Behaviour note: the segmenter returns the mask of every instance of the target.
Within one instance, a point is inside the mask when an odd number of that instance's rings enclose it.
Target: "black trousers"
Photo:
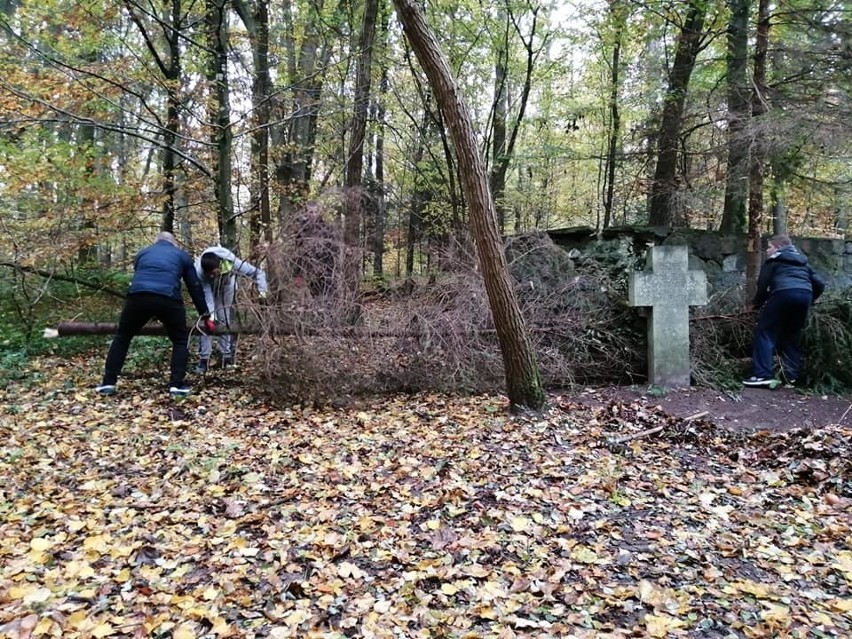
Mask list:
[[[170,367],[170,377],[169,386],[182,386],[185,382],[189,355],[188,344],[189,333],[186,324],[186,311],[182,301],[151,293],[137,293],[128,296],[120,317],[117,331],[112,341],[106,360],[103,385],[115,385],[123,367],[131,341],[151,318],[155,317],[162,323],[173,346]]]
[[[802,372],[801,337],[812,301],[812,292],[804,289],[787,289],[773,293],[761,309],[756,327],[753,348],[753,375],[762,378],[773,378],[773,354],[776,349],[781,357],[782,372],[787,380],[799,380]]]

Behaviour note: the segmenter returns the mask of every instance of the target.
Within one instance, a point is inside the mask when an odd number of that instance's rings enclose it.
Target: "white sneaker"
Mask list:
[[[772,385],[774,381],[772,378],[768,378],[752,376],[742,381],[743,385],[751,387],[768,387]]]

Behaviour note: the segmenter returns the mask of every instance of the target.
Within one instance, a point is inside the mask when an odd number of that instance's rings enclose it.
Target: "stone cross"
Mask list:
[[[649,381],[662,389],[690,386],[689,332],[689,306],[707,304],[706,274],[702,271],[690,270],[688,264],[688,247],[681,245],[653,246],[646,256],[646,271],[630,273],[628,299],[629,306],[650,306],[650,317],[647,325]]]

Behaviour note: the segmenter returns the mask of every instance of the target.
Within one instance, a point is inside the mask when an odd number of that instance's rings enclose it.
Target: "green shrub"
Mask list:
[[[848,290],[828,291],[812,309],[804,335],[803,346],[805,357],[804,378],[809,387],[822,393],[846,391],[852,388],[852,293]]]

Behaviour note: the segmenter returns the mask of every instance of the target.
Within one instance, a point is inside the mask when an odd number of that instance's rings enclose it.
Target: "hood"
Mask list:
[[[793,246],[784,246],[775,253],[769,260],[777,261],[797,265],[806,265],[808,261],[806,257],[802,254]]]

